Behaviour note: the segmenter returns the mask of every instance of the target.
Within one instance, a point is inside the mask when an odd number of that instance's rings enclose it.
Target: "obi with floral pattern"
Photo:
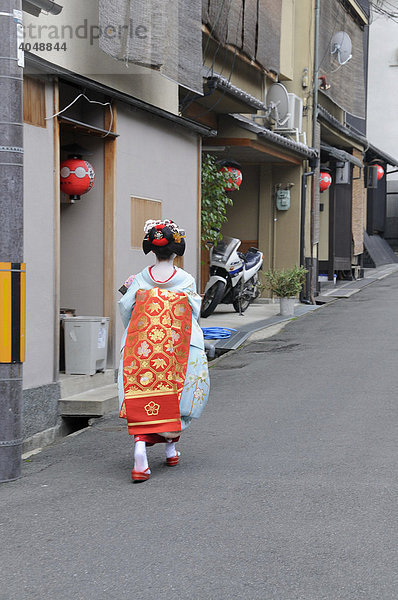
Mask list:
[[[203,337],[197,323],[200,306],[200,298],[196,293],[193,278],[179,268],[174,277],[168,282],[155,284],[149,271],[145,270],[134,278],[131,287],[120,302],[122,318],[127,325],[122,342],[119,383],[120,417],[127,419],[129,434],[135,435],[150,433],[180,432],[188,426],[192,419],[199,417],[207,401],[209,390],[209,382],[207,360],[203,346]]]

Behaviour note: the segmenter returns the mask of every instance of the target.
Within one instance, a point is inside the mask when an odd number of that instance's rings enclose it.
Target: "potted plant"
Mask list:
[[[280,306],[281,310],[280,314],[283,316],[294,316],[294,306],[296,297],[300,293],[307,271],[304,267],[295,266],[293,269],[269,270],[264,273],[267,286],[273,294],[280,298]]]

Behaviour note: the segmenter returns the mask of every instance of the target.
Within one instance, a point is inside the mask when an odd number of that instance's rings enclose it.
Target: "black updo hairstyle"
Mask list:
[[[185,239],[177,232],[172,230],[169,226],[162,224],[158,224],[151,228],[143,240],[143,250],[145,254],[147,254],[152,251],[160,260],[166,260],[170,258],[172,254],[176,254],[178,256],[182,256],[185,251]]]

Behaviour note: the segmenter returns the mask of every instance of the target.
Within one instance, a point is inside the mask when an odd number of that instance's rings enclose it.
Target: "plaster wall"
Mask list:
[[[397,157],[398,130],[396,118],[398,111],[398,58],[397,23],[376,13],[370,26],[369,45],[368,101],[367,110],[367,136],[369,141],[393,157]],[[389,180],[398,179],[398,173],[387,176]]]
[[[185,229],[187,246],[184,258],[184,269],[197,278],[199,268],[198,253],[199,249],[198,232],[198,139],[196,135],[187,132],[181,128],[165,122],[145,113],[120,105],[118,109],[118,131],[121,136],[117,139],[116,236],[116,274],[115,289],[116,291],[129,275],[137,273],[147,266],[155,262],[152,254],[145,256],[141,250],[132,248],[130,227],[131,211],[131,196],[162,201],[162,217],[172,219]],[[116,318],[117,331],[116,348],[117,355],[122,331],[122,324],[117,313]],[[115,301],[119,300],[120,294],[115,292]]]
[[[260,166],[259,183],[259,223],[258,228],[259,244],[259,248],[264,254],[264,269],[269,269],[272,267],[273,247],[272,229],[273,217],[272,177],[272,166],[264,164]]]
[[[87,136],[73,140],[82,145],[94,154],[86,157],[95,169],[95,181],[92,189],[73,204],[61,203],[61,243],[60,266],[60,307],[76,309],[76,315],[93,316],[103,316],[103,238],[104,200],[103,191],[104,185],[103,162],[103,142],[98,138],[91,138]],[[62,138],[60,143],[70,143],[69,139]],[[63,194],[64,199],[68,198]]]
[[[25,44],[31,44],[31,52],[45,60],[131,95],[135,97],[174,113],[178,112],[178,84],[149,69],[132,64],[128,65],[111,57],[99,49],[98,31],[99,13],[97,0],[86,2],[79,0],[70,0],[62,3],[63,9],[59,15],[54,15],[41,13],[38,18],[24,12],[23,17],[25,32]],[[65,50],[54,50],[55,43],[67,45]],[[139,23],[133,23],[133,34]],[[35,49],[35,44],[44,44],[41,48]],[[47,50],[52,44],[52,50]]]
[[[54,162],[52,121],[49,121],[45,128],[24,124],[24,255],[26,266],[26,360],[24,364],[23,385],[24,389],[47,384],[53,382],[54,342],[54,184],[53,166]],[[45,95],[47,111],[52,111],[52,85],[47,83]]]
[[[295,94],[303,99],[303,131],[306,132],[307,143],[311,143],[312,118],[311,103],[313,68],[313,39],[314,33],[313,0],[282,0],[281,59],[281,68],[280,79],[290,93]]]
[[[329,190],[325,190],[320,197],[320,203],[322,203],[324,207],[323,211],[320,214],[320,238],[318,254],[318,259],[321,261],[327,261],[329,257]]]
[[[242,240],[258,240],[258,211],[259,167],[252,165],[242,165],[243,179],[239,191],[233,192],[231,194],[234,204],[228,207],[227,212],[228,221],[223,225],[223,234],[232,237],[237,237]]]
[[[293,167],[283,166],[285,167],[274,167],[273,172],[273,185],[293,183],[294,184],[290,191],[290,208],[286,211],[279,211],[275,210],[274,217],[274,232],[275,264],[275,269],[286,268],[290,268],[299,265],[300,253],[300,218],[301,208],[300,204],[301,184],[301,166]]]

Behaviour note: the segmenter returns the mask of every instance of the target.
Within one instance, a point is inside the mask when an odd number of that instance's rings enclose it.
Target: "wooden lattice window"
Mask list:
[[[157,220],[162,218],[162,201],[139,197],[131,197],[131,248],[142,248],[142,242],[144,235],[144,225],[146,221],[150,219]]]
[[[41,80],[37,78],[26,76],[24,76],[23,85],[23,118],[25,123],[45,128],[46,124],[45,118],[46,114],[45,91],[45,83]]]

